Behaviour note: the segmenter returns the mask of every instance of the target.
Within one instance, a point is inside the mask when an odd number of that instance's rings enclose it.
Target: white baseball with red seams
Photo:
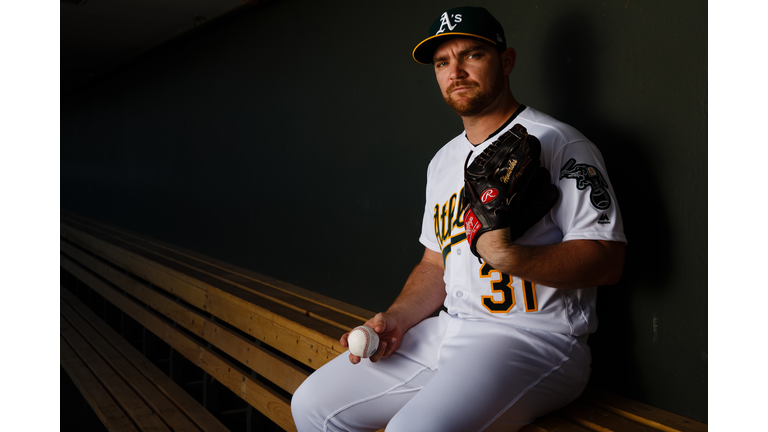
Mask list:
[[[379,338],[376,332],[371,327],[365,326],[358,326],[351,331],[348,338],[348,346],[351,353],[362,358],[368,358],[375,353],[379,344]]]

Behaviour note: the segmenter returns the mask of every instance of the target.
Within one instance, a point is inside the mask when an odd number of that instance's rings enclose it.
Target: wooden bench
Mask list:
[[[62,289],[61,293],[60,324],[61,363],[88,400],[96,413],[109,430],[130,431],[149,429],[158,430],[181,430],[190,431],[205,430],[225,432],[229,430],[179,386],[153,364],[70,292]]]
[[[227,417],[245,412],[249,420],[254,409],[270,420],[270,426],[289,431],[296,430],[290,412],[290,397],[310,373],[345,351],[338,341],[342,334],[372,317],[374,313],[170,244],[62,211],[61,218],[61,363],[109,430],[227,430]],[[523,429],[527,432],[588,431],[706,431],[708,426],[616,395],[592,389],[568,407],[544,417]],[[171,355],[202,369],[204,385],[212,378],[246,406],[242,409],[212,409],[211,396],[183,389],[186,376],[168,377],[173,362],[161,369],[136,347],[145,347],[149,338],[168,345]],[[141,340],[129,342],[125,322],[141,325]]]

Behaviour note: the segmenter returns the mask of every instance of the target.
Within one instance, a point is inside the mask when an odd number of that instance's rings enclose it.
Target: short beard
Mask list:
[[[481,91],[475,96],[465,101],[459,102],[451,98],[451,91],[456,87],[467,84],[464,82],[455,83],[447,89],[447,95],[444,95],[445,102],[459,115],[463,117],[468,117],[476,115],[480,113],[484,110],[493,102],[503,89],[504,77],[503,71],[500,70],[489,91],[485,92]]]

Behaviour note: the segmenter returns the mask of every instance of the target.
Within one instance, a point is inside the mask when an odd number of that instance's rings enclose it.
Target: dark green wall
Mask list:
[[[416,64],[409,55],[436,16],[456,2],[318,2],[285,0],[247,8],[154,51],[92,85],[62,96],[61,135],[61,207],[147,234],[375,311],[387,308],[424,249],[418,242],[427,164],[435,151],[463,128],[458,117],[442,103],[430,67]],[[600,330],[589,340],[593,348],[593,382],[602,387],[707,423],[707,5],[699,1],[565,1],[491,2],[481,3],[499,18],[519,56],[510,82],[518,100],[576,126],[601,148],[624,215],[628,243],[626,270],[620,284],[599,289]]]

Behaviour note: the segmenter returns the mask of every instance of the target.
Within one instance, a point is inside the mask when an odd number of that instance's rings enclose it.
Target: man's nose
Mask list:
[[[455,62],[449,66],[451,68],[450,71],[449,77],[453,80],[466,78],[466,72],[463,68],[461,64],[459,62]]]

